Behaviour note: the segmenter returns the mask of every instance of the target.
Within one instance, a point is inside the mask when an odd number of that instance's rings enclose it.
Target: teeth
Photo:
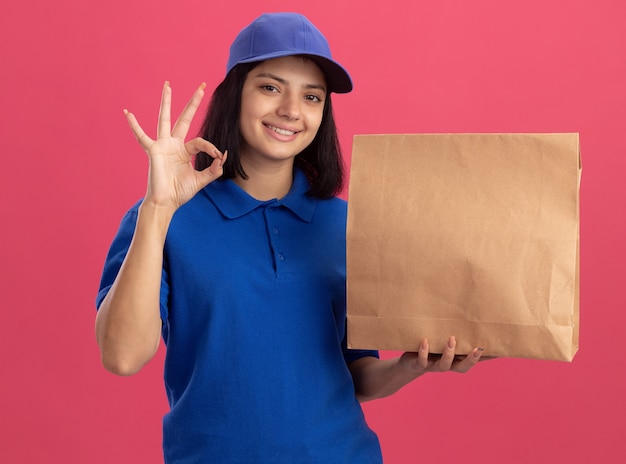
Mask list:
[[[295,134],[295,132],[282,129],[269,125],[267,125],[268,128],[281,135],[290,136]]]

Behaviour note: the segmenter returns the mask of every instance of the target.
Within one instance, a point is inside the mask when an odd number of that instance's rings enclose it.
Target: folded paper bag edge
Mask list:
[[[429,339],[430,351],[434,353],[441,353],[445,348],[447,337],[434,336],[441,333],[443,326],[449,335],[455,335],[457,341],[456,354],[466,355],[479,346],[484,347],[486,356],[535,359],[541,360],[571,362],[579,348],[566,342],[578,329],[575,324],[569,326],[553,325],[521,325],[501,323],[490,323],[454,320],[445,321],[429,319],[385,318],[348,316],[347,323],[348,339],[348,349],[372,349],[394,351],[417,351],[420,343],[424,338]],[[529,339],[537,340],[551,338],[555,341],[547,351],[545,345],[530,349],[522,342]],[[464,334],[460,338],[457,334]]]

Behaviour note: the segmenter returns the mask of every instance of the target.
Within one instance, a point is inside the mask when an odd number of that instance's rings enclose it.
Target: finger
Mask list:
[[[162,138],[171,137],[171,88],[169,82],[165,81],[163,89],[160,109],[157,130],[157,139]]]
[[[438,362],[438,369],[442,371],[450,370],[454,361],[455,356],[456,340],[455,336],[450,336],[450,337],[441,357]]]
[[[481,347],[476,348],[455,365],[453,370],[460,373],[464,373],[468,371],[475,365],[479,362],[484,351],[485,350]]]
[[[194,93],[177,120],[172,131],[172,136],[177,138],[184,139],[188,132],[194,116],[204,96],[204,90],[207,84],[202,83],[198,89]]]
[[[420,345],[418,352],[418,360],[419,366],[425,369],[428,367],[429,359],[429,344],[428,339],[425,338]]]
[[[413,352],[414,358],[414,363],[413,361],[414,366],[422,370],[427,370],[429,363],[429,345],[428,341],[425,337],[420,344],[416,356]]]
[[[227,159],[228,153],[227,149],[222,155],[220,151],[216,149],[215,150],[216,157],[212,163],[208,168],[216,178],[221,176],[223,173],[223,167]]]
[[[126,117],[130,127],[133,133],[140,144],[146,151],[154,142],[143,130],[133,114],[124,109],[123,112]]]
[[[222,158],[223,154],[210,142],[200,137],[196,137],[185,144],[185,148],[187,152],[190,156],[194,156],[201,152],[205,152],[210,156],[214,158]]]
[[[201,184],[203,187],[222,176],[223,172],[223,166],[227,158],[228,152],[226,151],[223,156],[215,159],[210,166],[199,172],[198,175],[200,179]]]

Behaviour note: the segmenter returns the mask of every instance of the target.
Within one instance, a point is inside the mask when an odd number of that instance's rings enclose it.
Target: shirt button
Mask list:
[[[275,227],[273,230],[274,234],[277,235],[278,235],[279,231],[278,228]]]
[[[280,261],[284,261],[285,259],[285,258],[282,254],[278,254],[278,256],[277,256]]]

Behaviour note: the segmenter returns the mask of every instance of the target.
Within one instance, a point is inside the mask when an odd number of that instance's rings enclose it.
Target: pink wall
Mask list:
[[[622,366],[626,301],[624,260],[626,256],[626,4],[618,0],[474,0],[365,2],[353,0],[321,0],[299,7],[328,35],[336,57],[352,71],[356,91],[334,99],[345,154],[349,155],[354,133],[415,132],[580,132],[583,159],[582,212],[582,310],[581,349],[573,364],[506,359],[486,363],[467,375],[431,375],[412,384],[393,397],[366,405],[368,422],[380,435],[387,463],[396,464],[427,460],[438,463],[619,462],[625,454],[626,380]],[[293,10],[295,1],[110,1],[105,2],[22,0],[0,15],[2,132],[0,279],[1,292],[0,463],[149,463],[160,461],[160,418],[167,407],[161,379],[162,354],[134,378],[118,378],[101,369],[93,333],[94,299],[104,256],[123,212],[143,194],[147,164],[120,111],[128,106],[148,128],[155,121],[162,81],[172,81],[176,112],[201,80],[211,89],[222,79],[228,47],[238,29],[263,11]]]

